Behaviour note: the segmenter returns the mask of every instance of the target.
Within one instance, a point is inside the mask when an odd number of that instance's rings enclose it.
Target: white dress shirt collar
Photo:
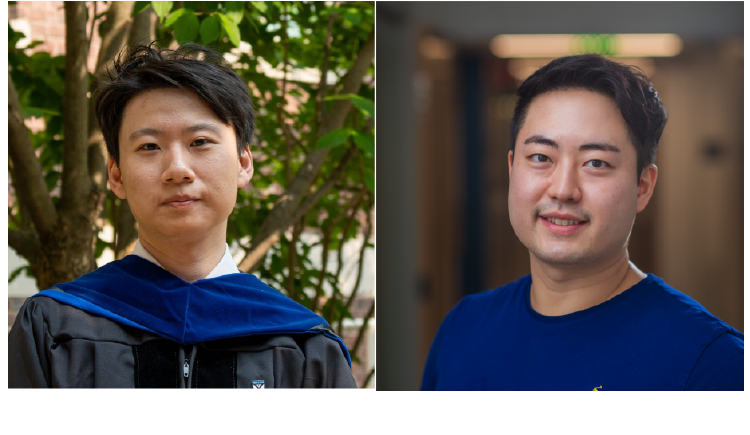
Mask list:
[[[230,253],[228,246],[226,244],[225,252],[222,258],[218,264],[204,279],[207,279],[235,273],[240,273]],[[143,246],[139,239],[130,255],[136,255],[157,265],[163,268],[159,263]]]

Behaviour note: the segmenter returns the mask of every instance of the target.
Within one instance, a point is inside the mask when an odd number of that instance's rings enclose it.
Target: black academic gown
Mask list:
[[[349,354],[343,342],[322,318],[261,282],[253,275],[241,273],[187,283],[147,260],[132,255],[108,264],[69,283],[60,284],[29,299],[23,304],[9,335],[9,387],[110,387],[243,388],[357,387],[351,373]]]

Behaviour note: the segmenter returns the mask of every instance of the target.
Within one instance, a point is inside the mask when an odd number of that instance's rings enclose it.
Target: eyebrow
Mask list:
[[[193,133],[199,131],[209,131],[217,135],[221,136],[221,130],[216,124],[210,123],[200,123],[185,128],[182,133]],[[163,132],[152,128],[147,127],[134,131],[129,137],[130,142],[134,141],[140,137],[148,135],[156,136],[160,136]]]
[[[602,142],[598,143],[592,143],[584,144],[579,147],[579,151],[584,151],[595,150],[615,152],[620,152],[621,150],[617,147],[607,142]],[[558,144],[553,140],[540,135],[532,135],[524,141],[524,144],[535,143],[550,146],[554,148],[558,148]]]

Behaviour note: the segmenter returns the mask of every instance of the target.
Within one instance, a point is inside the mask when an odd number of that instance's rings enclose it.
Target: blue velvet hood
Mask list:
[[[147,260],[133,254],[106,265],[71,282],[56,285],[52,289],[39,292],[33,297],[47,297],[90,313],[185,344],[261,334],[274,334],[321,333],[337,341],[351,366],[351,358],[341,338],[337,336],[323,318],[260,281],[252,274],[236,273],[189,283]]]

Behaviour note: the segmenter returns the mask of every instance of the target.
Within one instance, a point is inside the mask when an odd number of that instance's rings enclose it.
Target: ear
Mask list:
[[[656,183],[658,175],[658,168],[653,163],[644,168],[640,178],[638,186],[637,205],[637,213],[641,212],[647,205],[653,193]]]
[[[248,183],[252,177],[254,172],[252,154],[250,153],[249,146],[246,145],[242,150],[239,157],[238,168],[238,178],[237,187],[241,188],[248,184]]]
[[[121,199],[126,199],[126,194],[123,183],[121,171],[114,158],[110,157],[108,165],[108,184],[111,190]]]
[[[511,149],[508,154],[509,175],[509,179],[512,174],[513,156],[513,152]]]

